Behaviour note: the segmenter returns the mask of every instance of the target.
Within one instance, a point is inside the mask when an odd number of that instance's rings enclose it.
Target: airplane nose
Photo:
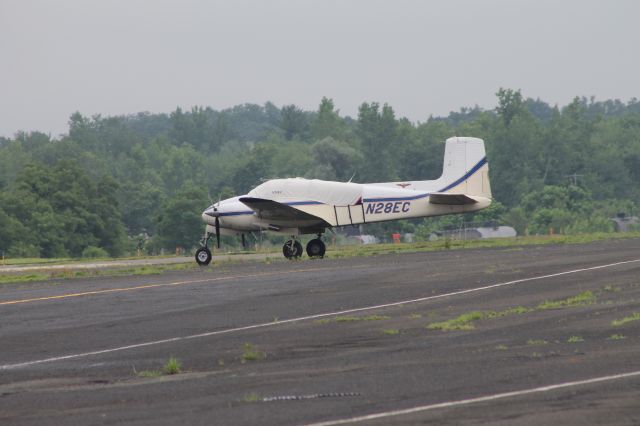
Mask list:
[[[205,223],[213,226],[215,222],[214,219],[220,215],[220,212],[216,210],[212,207],[210,207],[203,211],[202,215],[202,219]]]
[[[220,212],[219,212],[212,207],[207,209],[203,212],[203,216],[205,215],[211,217],[215,217],[213,218],[220,216]]]

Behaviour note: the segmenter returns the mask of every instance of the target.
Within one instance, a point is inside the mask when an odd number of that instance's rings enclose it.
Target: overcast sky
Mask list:
[[[494,107],[498,87],[521,89],[524,95],[565,106],[575,95],[626,101],[640,95],[640,1],[447,0],[437,1],[314,0],[145,1],[129,0],[0,0],[0,136],[12,136],[18,130],[38,130],[57,135],[68,131],[67,120],[72,113],[114,115],[141,112],[169,112],[180,106],[187,109],[195,105],[222,109],[243,103],[295,104],[307,110],[315,110],[323,96],[333,98],[342,115],[356,116],[358,106],[365,101],[389,102],[399,116],[423,122],[431,115],[444,115],[463,106]]]

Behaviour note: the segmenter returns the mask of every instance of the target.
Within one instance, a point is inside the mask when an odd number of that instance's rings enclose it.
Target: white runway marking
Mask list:
[[[636,376],[640,376],[640,371],[631,372],[577,381],[568,382],[529,389],[509,392],[461,400],[433,404],[398,410],[383,412],[367,415],[317,423],[306,425],[309,426],[329,426],[360,422],[415,413],[442,408],[448,408],[502,399],[537,393],[542,393],[560,389],[596,383],[617,380]]]
[[[11,364],[0,365],[0,370],[15,369],[34,365],[91,356],[168,343],[201,338],[281,325],[333,316],[386,308],[403,305],[462,295],[475,292],[488,290],[528,282],[595,270],[608,268],[622,265],[640,262],[640,259],[636,259],[608,264],[533,277],[520,279],[491,285],[437,295],[365,307],[349,309],[335,312],[323,313],[277,321],[221,330],[207,332],[193,335],[176,337],[160,340],[146,342],[113,348],[81,353]]]

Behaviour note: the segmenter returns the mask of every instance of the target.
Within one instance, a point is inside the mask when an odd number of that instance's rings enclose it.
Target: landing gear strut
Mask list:
[[[326,249],[324,242],[320,238],[320,234],[318,234],[318,238],[310,240],[307,244],[306,249],[307,255],[310,257],[317,257],[321,258],[324,256]]]
[[[211,262],[212,258],[212,254],[208,247],[208,242],[212,235],[211,233],[206,233],[205,237],[201,240],[202,247],[197,250],[195,256],[196,262],[201,266],[206,266]]]
[[[288,259],[297,258],[301,257],[303,253],[303,249],[301,243],[292,236],[292,239],[287,241],[283,246],[283,252],[284,256]]]

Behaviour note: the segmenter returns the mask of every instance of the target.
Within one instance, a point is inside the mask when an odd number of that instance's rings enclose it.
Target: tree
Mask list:
[[[513,118],[522,111],[524,106],[522,96],[520,90],[504,89],[500,88],[496,94],[498,98],[498,105],[496,109],[497,113],[503,119],[505,126],[509,126]]]
[[[181,190],[174,196],[168,199],[163,205],[156,219],[158,224],[158,236],[161,246],[172,250],[178,247],[188,249],[196,245],[203,233],[203,224],[201,218],[201,213],[208,204],[207,197],[203,191],[190,185],[185,185],[185,189]]]
[[[344,140],[346,133],[346,126],[343,120],[339,116],[339,111],[334,110],[334,104],[333,100],[323,96],[317,114],[311,124],[311,131],[312,139],[317,141],[329,137],[331,137],[336,140]]]
[[[363,176],[362,177],[364,181],[375,182],[381,182],[394,180],[395,176],[394,167],[393,169],[395,156],[392,151],[395,141],[396,122],[394,113],[392,108],[385,103],[380,112],[379,104],[374,102],[370,104],[364,103],[359,107],[358,124],[358,134],[361,141],[364,160]]]
[[[290,140],[297,135],[302,135],[306,132],[308,125],[305,113],[301,109],[294,105],[288,105],[281,108],[281,122],[280,126],[284,132],[286,140]]]
[[[337,141],[330,137],[328,137],[314,143],[311,148],[312,157],[314,166],[307,172],[306,176],[319,179],[346,181],[357,172],[361,162],[362,157],[358,151],[344,142]]]

